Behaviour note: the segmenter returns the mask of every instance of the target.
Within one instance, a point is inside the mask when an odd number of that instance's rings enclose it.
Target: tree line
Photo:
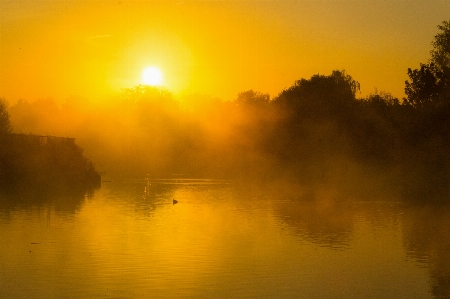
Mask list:
[[[405,83],[405,98],[399,99],[386,92],[375,92],[364,98],[358,98],[360,84],[343,70],[335,70],[329,75],[315,75],[308,79],[301,79],[272,98],[267,94],[252,90],[241,92],[233,101],[223,101],[206,95],[193,95],[176,100],[168,89],[141,85],[124,89],[119,95],[97,105],[81,99],[70,99],[60,106],[48,99],[32,103],[20,101],[8,108],[0,101],[0,130],[4,132],[16,131],[24,133],[33,130],[37,133],[76,137],[81,146],[101,170],[120,176],[162,176],[176,173],[190,176],[225,177],[263,181],[287,180],[304,184],[331,184],[349,191],[366,187],[374,192],[384,189],[400,190],[406,196],[422,197],[432,195],[439,198],[448,195],[450,183],[450,22],[444,21],[433,41],[429,62],[420,64],[419,69],[407,69],[409,79]]]
[[[9,115],[6,109],[6,101],[0,99],[0,191],[1,195],[32,193],[44,193],[48,195],[74,193],[82,196],[86,192],[100,186],[101,177],[91,161],[84,156],[82,148],[76,144],[73,138],[46,136],[41,136],[33,134],[14,134]]]

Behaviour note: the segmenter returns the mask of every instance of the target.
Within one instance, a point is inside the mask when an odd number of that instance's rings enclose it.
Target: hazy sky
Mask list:
[[[0,95],[13,103],[20,99],[32,100],[51,97],[58,101],[76,95],[94,99],[103,98],[123,88],[141,84],[141,73],[145,66],[158,66],[163,73],[165,86],[176,95],[195,93],[207,94],[227,100],[235,98],[238,92],[250,89],[269,93],[274,96],[300,78],[308,78],[317,73],[328,75],[335,69],[343,69],[361,84],[362,96],[376,90],[387,91],[402,98],[408,67],[415,68],[428,60],[431,42],[438,31],[437,26],[450,18],[450,1],[346,1],[188,1],[78,1],[0,0]]]

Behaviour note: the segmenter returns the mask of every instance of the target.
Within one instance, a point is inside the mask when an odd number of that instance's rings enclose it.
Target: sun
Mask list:
[[[162,73],[160,69],[152,66],[153,67],[147,67],[143,70],[142,75],[142,80],[143,84],[153,86],[158,86],[162,84],[163,78]]]

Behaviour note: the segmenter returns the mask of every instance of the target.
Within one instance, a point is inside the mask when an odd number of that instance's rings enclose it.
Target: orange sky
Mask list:
[[[308,78],[317,73],[328,75],[335,69],[343,69],[361,83],[363,96],[376,90],[390,92],[402,98],[407,67],[416,68],[428,59],[432,39],[438,31],[437,26],[449,17],[450,1],[257,1],[106,1],[76,1],[0,0],[0,96],[13,103],[20,99],[32,100],[51,97],[60,102],[73,95],[93,99],[103,98],[124,88],[140,84],[142,68],[152,65],[157,66],[164,72],[164,85],[176,95],[195,93],[207,94],[227,100],[235,98],[238,92],[250,89],[269,93],[274,96],[300,78]]]

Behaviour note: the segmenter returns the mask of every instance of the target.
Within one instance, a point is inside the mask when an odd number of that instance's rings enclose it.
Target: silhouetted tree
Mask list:
[[[428,64],[421,64],[420,69],[408,69],[408,75],[411,82],[407,81],[405,83],[405,93],[407,96],[405,103],[419,109],[427,109],[435,107],[437,103],[441,102],[443,99],[443,93],[445,85],[445,78],[443,73],[437,70],[436,66],[433,62]]]
[[[261,106],[266,105],[269,103],[270,99],[270,95],[265,93],[257,92],[256,92],[252,90],[242,92],[238,93],[237,97],[235,101],[238,105],[256,105]]]
[[[173,95],[170,91],[165,88],[153,86],[145,85],[140,85],[130,88],[126,88],[122,89],[122,93],[121,98],[128,102],[134,108],[144,103],[148,103],[153,105],[164,106],[170,105],[174,103]]]
[[[383,161],[388,162],[394,155],[394,151],[399,148],[398,139],[401,134],[402,124],[401,117],[406,107],[401,105],[399,99],[386,92],[381,92],[375,91],[359,101],[355,102],[353,113],[349,114],[345,121],[345,131],[352,144],[352,151],[356,156],[360,160],[381,165]]]
[[[0,134],[9,133],[12,131],[12,128],[10,120],[10,116],[7,110],[7,104],[5,99],[0,98]]]
[[[175,101],[171,92],[165,88],[146,85],[140,85],[132,88],[126,88],[122,90],[122,104],[125,105],[124,111],[129,111],[140,125],[148,127],[156,127],[168,129],[172,129],[178,125],[177,117],[179,116],[180,108],[178,102]]]
[[[274,100],[275,103],[295,112],[297,114],[316,116],[319,115],[328,115],[336,112],[345,110],[351,102],[355,100],[356,93],[360,88],[360,84],[344,71],[334,70],[331,75],[327,76],[323,75],[313,75],[310,80],[304,79],[296,81],[294,85],[282,91]]]
[[[437,27],[443,32],[438,33],[435,37],[434,42],[433,40],[432,44],[434,48],[431,51],[431,61],[437,66],[438,70],[448,74],[450,67],[450,21],[443,21],[443,24]]]
[[[396,106],[400,105],[400,103],[399,99],[395,97],[391,94],[387,92],[376,92],[371,94],[370,94],[363,100],[364,104],[370,107],[381,107]]]
[[[405,130],[405,134],[402,157],[402,172],[404,173],[406,189],[422,195],[431,194],[448,194],[450,190],[448,183],[450,176],[450,75],[450,21],[445,21],[438,27],[440,31],[434,38],[432,44],[433,48],[430,52],[431,57],[428,62],[420,65],[420,69],[407,69],[410,80],[405,82],[405,92],[407,96],[404,100],[405,105],[414,108],[408,112],[410,120],[409,125]],[[422,191],[416,190],[416,186],[421,186]]]
[[[436,35],[432,44],[434,48],[430,51],[431,57],[428,63],[420,65],[420,69],[408,69],[409,81],[405,81],[405,94],[407,95],[405,103],[419,109],[430,109],[445,105],[449,105],[450,99],[450,21],[445,21],[437,27],[442,31]]]

